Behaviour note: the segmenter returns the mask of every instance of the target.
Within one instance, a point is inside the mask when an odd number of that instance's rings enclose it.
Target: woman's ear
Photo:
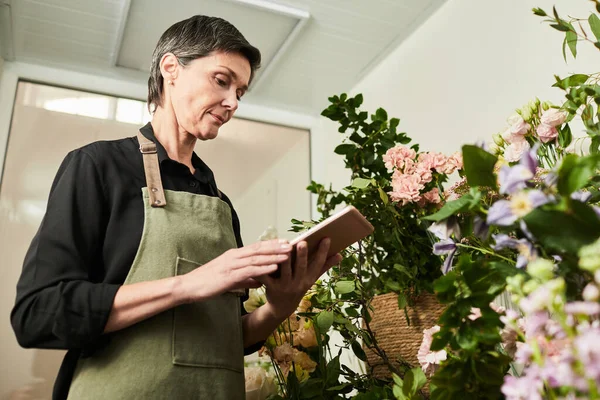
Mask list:
[[[160,64],[160,68],[161,74],[165,82],[174,81],[177,77],[180,65],[178,59],[174,54],[170,53],[165,53],[161,59]]]

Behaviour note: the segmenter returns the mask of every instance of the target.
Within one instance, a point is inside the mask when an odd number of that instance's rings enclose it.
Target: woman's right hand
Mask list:
[[[256,288],[262,285],[253,278],[271,274],[277,270],[278,265],[288,260],[293,247],[285,240],[278,239],[269,241],[261,241],[245,247],[229,250],[220,256],[188,273],[179,277],[180,294],[182,303],[192,303],[216,296],[231,290],[250,288]]]

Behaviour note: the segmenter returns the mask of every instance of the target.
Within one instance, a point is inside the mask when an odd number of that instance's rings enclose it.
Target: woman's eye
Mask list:
[[[223,87],[224,87],[228,84],[225,81],[219,78],[216,78],[216,80],[218,84],[219,85]]]

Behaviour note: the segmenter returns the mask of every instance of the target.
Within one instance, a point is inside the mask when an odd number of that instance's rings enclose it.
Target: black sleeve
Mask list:
[[[101,338],[106,323],[119,285],[101,283],[103,274],[102,257],[102,247],[108,211],[104,197],[103,185],[92,158],[81,149],[68,154],[61,166],[51,188],[46,213],[25,257],[23,269],[17,285],[16,303],[11,313],[11,322],[19,344],[24,347],[63,349],[73,349],[91,347]]]

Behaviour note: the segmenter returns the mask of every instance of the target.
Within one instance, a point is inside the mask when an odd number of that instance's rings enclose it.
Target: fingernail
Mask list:
[[[287,250],[291,250],[292,248],[293,247],[289,244],[281,244],[281,248]]]
[[[285,244],[288,243],[288,240],[284,239],[280,239],[277,241],[281,244]]]

